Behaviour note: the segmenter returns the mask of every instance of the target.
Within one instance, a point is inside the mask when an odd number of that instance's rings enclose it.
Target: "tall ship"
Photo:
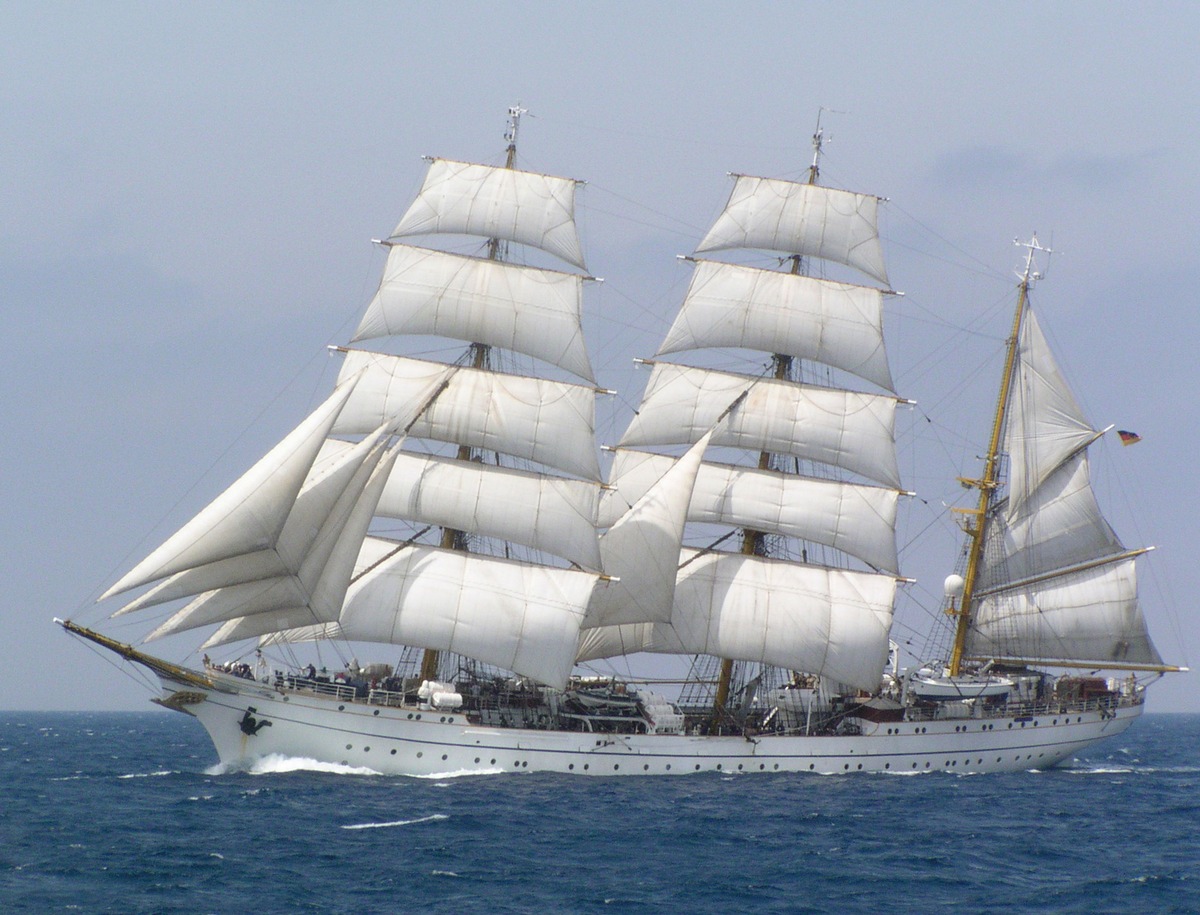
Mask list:
[[[515,155],[522,108],[511,108],[504,166],[432,159],[420,191],[389,237],[383,278],[350,342],[334,348],[343,363],[332,393],[278,445],[101,597],[127,596],[113,616],[156,614],[146,641],[194,629],[205,639],[188,662],[172,661],[69,620],[62,627],[152,672],[162,688],[153,701],[199,720],[226,766],[241,767],[275,754],[408,776],[539,771],[609,776],[711,772],[997,772],[1051,767],[1128,728],[1143,711],[1147,683],[1170,670],[1151,641],[1138,601],[1135,560],[1147,550],[1125,547],[1102,515],[1089,480],[1088,448],[1104,434],[1085,419],[1042,334],[1030,299],[1043,249],[1034,236],[1026,248],[986,454],[960,481],[977,495],[959,519],[965,540],[925,653],[904,667],[891,630],[902,577],[895,534],[904,491],[896,460],[896,411],[907,402],[894,390],[882,324],[890,289],[877,224],[880,198],[820,184],[820,125],[806,182],[734,174],[729,201],[689,258],[691,281],[661,347],[645,361],[646,390],[603,475],[594,421],[598,395],[581,319],[588,277],[575,223],[575,180],[517,169]],[[688,672],[676,681],[597,674],[602,659],[654,669],[664,654]],[[412,341],[457,340],[446,359],[414,358]]]

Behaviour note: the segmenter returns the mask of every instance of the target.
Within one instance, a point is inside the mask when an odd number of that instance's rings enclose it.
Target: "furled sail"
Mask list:
[[[706,260],[698,260],[683,303],[658,355],[706,347],[742,347],[813,360],[853,373],[888,390],[894,389],[882,337],[882,292],[874,288],[824,280],[806,276]]]
[[[830,260],[852,267],[883,284],[888,283],[877,227],[878,197],[814,185],[775,179],[737,175],[730,197],[723,211],[697,248],[697,252],[709,252],[735,248],[756,248]]]
[[[585,349],[581,325],[583,276],[404,245],[392,245],[380,287],[368,307],[353,338],[353,342],[390,335],[435,335],[505,348],[539,358],[594,383],[594,375]]]
[[[507,168],[467,163],[433,158],[418,196],[392,232],[393,238],[430,234],[465,234],[506,240],[538,247],[582,269],[586,270],[574,218],[575,180],[549,176]]]
[[[675,603],[669,622],[606,627],[584,632],[578,659],[583,661],[638,652],[699,653],[756,662],[823,675],[850,686],[875,690],[886,661],[896,582],[895,576],[828,569],[746,555],[685,550],[675,590]]]
[[[745,391],[749,394],[714,435],[713,444],[789,455],[840,467],[892,487],[900,488],[894,440],[895,397],[806,385],[786,380],[764,378],[660,362],[655,363],[638,411],[619,444],[623,447],[677,444],[691,444],[715,424],[720,413]]]

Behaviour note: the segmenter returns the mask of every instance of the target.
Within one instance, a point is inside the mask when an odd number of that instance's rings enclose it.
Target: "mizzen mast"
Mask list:
[[[981,566],[986,535],[988,513],[994,501],[999,483],[1001,450],[1015,372],[1022,320],[1026,312],[1030,288],[1041,276],[1034,268],[1035,252],[1053,253],[1040,244],[1035,233],[1029,242],[1013,242],[1027,249],[1025,267],[1019,274],[1018,299],[1006,350],[1005,361],[991,435],[985,459],[984,472],[980,479],[961,479],[964,485],[980,490],[977,508],[962,510],[974,518],[964,526],[970,542],[959,607],[955,609],[952,596],[948,612],[956,618],[955,636],[949,666],[950,676],[960,675],[968,630],[970,626],[972,605]]]

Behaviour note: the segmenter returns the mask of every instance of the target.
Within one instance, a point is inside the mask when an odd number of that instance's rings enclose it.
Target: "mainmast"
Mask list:
[[[970,544],[959,608],[955,609],[952,595],[948,612],[957,618],[955,636],[949,667],[951,677],[960,675],[967,633],[970,625],[972,605],[982,560],[989,511],[994,501],[999,482],[1002,437],[1007,419],[1022,323],[1026,310],[1030,287],[1042,276],[1033,269],[1035,252],[1051,253],[1050,249],[1040,246],[1035,233],[1029,242],[1013,242],[1027,249],[1025,267],[1019,275],[1018,298],[1010,334],[993,425],[982,478],[961,480],[964,484],[980,490],[977,508],[960,510],[975,517],[965,525]]]
[[[727,705],[733,673],[733,663],[731,659],[723,658],[721,665],[714,702],[712,726],[714,731],[718,727]],[[824,132],[820,125],[820,114],[819,110],[816,129],[812,137],[813,157],[809,170],[808,185],[818,184],[819,170],[819,160],[825,139]],[[748,528],[743,530],[742,553],[748,555],[760,555],[763,551],[763,538],[762,533]],[[773,353],[772,358],[773,377],[781,380],[790,377],[794,358],[788,354]],[[791,274],[802,273],[802,258],[800,254],[791,255]],[[760,452],[758,466],[763,471],[770,467],[771,452]]]
[[[518,103],[508,109],[509,121],[504,137],[507,142],[505,168],[513,169],[515,165],[518,132],[521,115],[528,112]],[[423,656],[420,676],[422,680],[437,680],[439,651],[435,649],[426,649]],[[464,532],[450,528],[445,528],[439,545],[445,549],[466,550],[467,546]],[[486,344],[473,342],[468,350],[471,366],[476,369],[485,368],[492,347]],[[488,259],[494,261],[502,260],[507,248],[502,239],[495,237],[488,240]],[[456,454],[457,460],[464,462],[471,461],[475,456],[474,451],[470,446],[460,445]]]

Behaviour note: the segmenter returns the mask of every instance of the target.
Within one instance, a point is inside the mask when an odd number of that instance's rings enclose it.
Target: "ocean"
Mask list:
[[[380,776],[361,770],[275,758],[251,772],[222,772],[202,727],[186,716],[158,713],[0,713],[0,908],[3,912],[226,913],[882,913],[1200,913],[1200,715],[1150,715],[1061,769],[1005,775],[692,775],[673,778],[593,778],[516,774],[426,779]]]

